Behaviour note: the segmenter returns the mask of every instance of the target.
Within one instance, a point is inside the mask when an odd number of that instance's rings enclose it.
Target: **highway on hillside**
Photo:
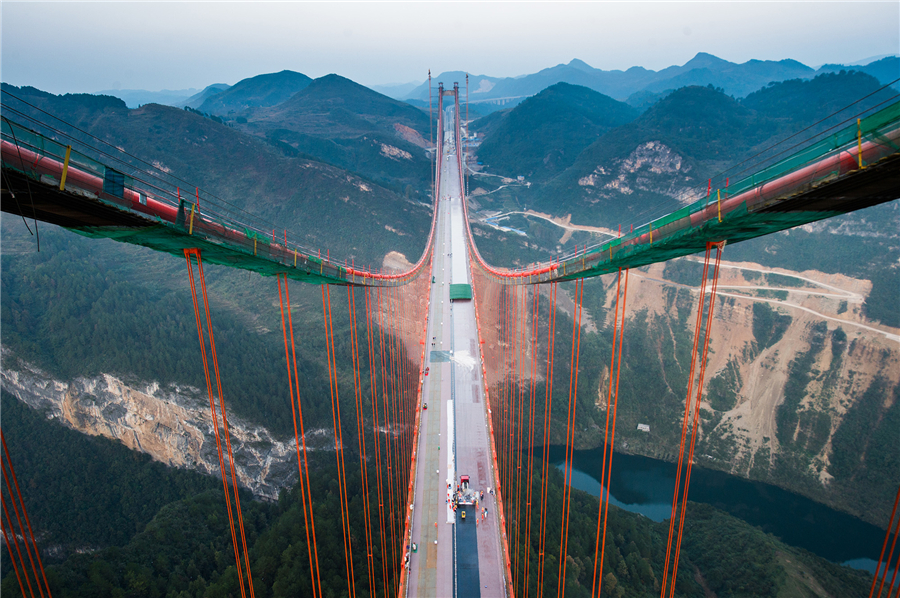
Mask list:
[[[408,595],[423,597],[500,597],[506,595],[503,551],[494,497],[490,492],[494,477],[482,376],[480,347],[473,300],[450,301],[450,284],[471,284],[471,277],[454,136],[455,119],[452,106],[444,112],[445,143],[440,185],[428,323],[423,401],[428,407],[421,413],[410,544],[416,544],[415,552],[410,548]],[[468,475],[475,491],[484,491],[484,500],[476,506],[452,508],[450,497],[461,475]],[[487,516],[483,521],[478,512],[487,507]],[[460,515],[467,508],[465,521]]]

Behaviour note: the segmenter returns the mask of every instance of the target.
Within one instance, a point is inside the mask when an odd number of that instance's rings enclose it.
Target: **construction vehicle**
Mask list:
[[[475,505],[477,501],[477,493],[470,486],[470,480],[468,475],[461,475],[460,478],[459,490],[457,494],[457,505]]]

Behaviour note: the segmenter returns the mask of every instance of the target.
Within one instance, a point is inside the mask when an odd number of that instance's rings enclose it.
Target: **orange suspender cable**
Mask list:
[[[541,506],[538,569],[538,596],[543,597],[544,578],[545,535],[547,512],[547,481],[549,473],[549,430],[551,418],[553,366],[555,342],[556,293],[558,283],[554,282],[549,289],[551,295],[548,322],[547,372],[545,379],[545,409],[544,420],[542,482],[541,493]]]
[[[20,489],[7,445],[1,429],[0,432],[0,441],[2,441],[3,450],[13,483],[16,490],[16,496],[13,496],[10,488],[10,495],[15,508],[16,497],[22,508],[22,514],[28,529],[28,533],[34,548],[35,557],[38,563],[43,581],[46,588],[48,597],[52,596],[34,536],[33,531],[27,511]],[[22,536],[27,548],[28,542],[24,528],[22,530]],[[38,587],[41,592],[41,588],[40,581],[37,576],[37,571],[34,571],[36,580]],[[7,479],[7,486],[9,489],[9,483]],[[5,469],[3,472],[5,478]]]
[[[606,417],[604,449],[600,480],[601,492],[598,510],[598,517],[595,544],[595,557],[593,573],[592,597],[599,594],[597,587],[597,568],[599,556],[602,512],[603,512],[604,496],[608,491],[604,494],[604,480],[609,439],[609,425],[612,401],[613,383],[612,373],[614,369],[618,334],[618,317],[621,275],[621,268],[619,268],[617,278],[617,294],[614,302],[613,339],[609,372],[608,398],[606,408]],[[602,579],[602,559],[600,565],[600,575]]]
[[[397,303],[397,329],[396,346],[398,385],[398,400],[396,406],[396,414],[399,433],[397,439],[398,446],[397,505],[398,538],[402,536],[403,522],[403,513],[402,508],[404,492],[406,485],[405,477],[408,472],[408,464],[406,460],[406,421],[405,417],[406,387],[405,383],[407,367],[404,353],[403,342],[404,327],[403,322],[403,306],[402,295],[397,287],[395,291]]]
[[[899,517],[894,528],[894,536],[888,556],[885,562],[885,569],[877,592],[876,597],[880,598],[887,578],[887,574],[897,541],[900,530],[900,519]],[[892,576],[891,583],[888,588],[888,598],[891,596],[895,579],[897,572],[897,568],[900,567],[900,555],[898,555],[898,565],[895,565],[894,573]],[[890,529],[891,525],[889,522],[887,533],[890,534]],[[878,576],[878,569],[876,569],[875,580]],[[895,510],[896,508],[896,500],[895,502]],[[893,513],[891,518],[893,521]],[[874,579],[873,581],[873,589],[874,587]],[[870,596],[872,595],[870,589]],[[882,554],[884,549],[883,547]]]
[[[677,573],[677,566],[680,553],[686,509],[699,417],[699,412],[708,353],[718,280],[718,276],[722,250],[722,244],[707,244],[710,246],[715,245],[717,249],[712,279],[712,284],[706,321],[704,344],[699,363],[700,369],[697,385],[695,405],[693,411],[693,416],[691,438],[687,463],[679,525],[670,590],[670,598],[674,598],[675,584]],[[700,309],[702,309],[703,297],[701,297]]]
[[[382,317],[383,325],[381,329],[382,385],[382,407],[383,425],[386,432],[384,436],[384,453],[387,465],[386,494],[383,501],[387,507],[387,522],[388,526],[386,530],[390,539],[395,537],[393,528],[392,505],[391,499],[393,490],[392,473],[392,457],[391,436],[393,432],[391,427],[389,415],[390,391],[390,354],[387,340],[390,335],[390,321],[388,311],[390,303],[386,292],[378,291],[382,302]],[[396,561],[396,542],[390,541],[392,557],[389,563],[390,587],[393,592],[395,578],[394,564]]]
[[[619,327],[618,349],[615,388],[612,395],[612,430],[608,446],[609,453],[608,468],[605,472],[606,490],[604,496],[605,500],[603,520],[603,533],[600,543],[601,550],[600,559],[600,575],[597,592],[598,598],[602,585],[602,573],[605,554],[605,541],[607,526],[612,465],[612,458],[614,451],[614,445],[616,425],[617,402],[621,365],[625,318],[625,312],[629,273],[626,268],[625,284],[622,299],[621,325]],[[610,370],[610,385],[612,389],[612,370]],[[606,467],[606,447],[604,453],[604,467]],[[618,303],[618,282],[617,284],[617,305]],[[603,485],[603,474],[601,480],[601,489]],[[608,402],[607,411],[609,412],[610,407]],[[614,337],[614,353],[616,352]],[[622,276],[620,271],[619,278]]]
[[[40,596],[43,598],[43,587],[40,582],[40,577],[32,555],[31,550],[25,531],[25,526],[22,522],[13,492],[6,471],[2,461],[0,461],[0,467],[3,467],[2,472],[5,484],[7,488],[12,501],[13,511],[19,526],[26,551]],[[12,521],[10,519],[10,526],[15,536],[15,529],[12,525]],[[23,570],[28,580],[28,573],[24,566],[23,561]],[[35,553],[37,553],[37,549],[35,544]]]
[[[348,301],[350,316],[350,323],[352,358],[354,370],[355,397],[361,482],[363,487],[363,508],[366,542],[368,579],[369,579],[370,595],[375,597],[373,552],[371,543],[367,469],[366,465],[367,461],[364,436],[364,426],[362,408],[361,381],[359,357],[359,344],[356,315],[355,294],[352,287],[348,287]]]
[[[523,317],[518,318],[518,325],[521,329],[519,348],[519,360],[520,372],[518,376],[517,400],[518,406],[518,421],[516,432],[517,436],[515,448],[516,464],[516,495],[515,541],[514,545],[516,550],[515,579],[515,586],[517,589],[519,582],[519,573],[522,566],[520,563],[522,546],[519,540],[521,532],[521,508],[522,448],[525,383],[524,377],[525,371],[525,359],[526,345],[525,340],[527,325],[527,289],[523,287],[518,287],[521,291],[517,293],[517,306],[521,306],[519,310]]]
[[[406,367],[403,350],[403,307],[402,296],[399,289],[395,287],[395,293],[397,309],[397,332],[395,344],[398,384],[397,402],[395,406],[398,429],[397,443],[398,449],[397,468],[397,509],[395,515],[397,519],[398,533],[397,537],[401,539],[401,543],[406,541],[401,538],[403,526],[403,515],[402,504],[406,501],[403,498],[406,485],[405,477],[408,472],[408,464],[405,457],[406,452],[405,402],[406,398],[405,387]],[[398,584],[402,565],[402,560],[398,565]]]
[[[525,370],[526,362],[525,357],[527,346],[525,341],[527,329],[527,287],[519,287],[521,296],[517,301],[520,306],[521,317],[518,324],[521,330],[519,349],[518,400],[518,417],[516,447],[516,526],[515,530],[516,564],[516,587],[520,581],[520,571],[524,573],[521,553],[523,548],[520,539],[522,532],[522,476],[522,450],[524,415],[525,381]]]
[[[512,330],[512,310],[511,291],[510,287],[504,287],[506,299],[506,361],[504,365],[504,381],[503,404],[504,422],[502,439],[503,443],[503,470],[502,489],[504,494],[508,494],[508,500],[512,501],[512,496],[506,492],[510,486],[509,482],[510,466],[510,442],[511,426],[509,414],[512,383],[513,355],[514,355],[513,342],[514,334]],[[508,537],[511,531],[512,517],[506,520],[507,528]],[[511,509],[511,502],[506,505]]]
[[[689,419],[697,350],[699,343],[706,286],[710,253],[710,246],[707,244],[704,262],[700,291],[700,299],[695,326],[695,332],[691,355],[692,359],[690,364],[687,395],[683,419],[679,450],[679,458],[676,473],[675,485],[666,550],[666,556],[663,573],[660,597],[664,598],[666,590],[672,542],[674,533],[674,526],[677,510],[677,502],[681,479],[681,472],[683,461],[684,447],[686,439],[687,423]]]
[[[895,563],[894,568],[894,572],[891,577],[891,580],[888,587],[888,594],[887,598],[897,598],[900,594],[900,586],[897,586],[895,593],[891,593],[891,589],[895,587],[895,582],[897,575],[899,569],[900,571],[900,553],[898,553],[898,557]],[[895,527],[895,543],[896,541],[896,537],[899,530]],[[886,578],[887,572],[887,567],[884,574]]]
[[[379,511],[381,549],[381,557],[384,591],[386,597],[388,593],[387,568],[385,536],[381,471],[382,471],[379,431],[378,393],[377,380],[375,370],[375,350],[374,345],[375,339],[372,324],[373,303],[370,294],[370,288],[365,289],[367,323],[367,330],[369,354],[372,402],[373,441],[375,452],[375,462],[377,495]]]
[[[897,511],[898,503],[900,503],[900,485],[898,489],[891,515],[886,531],[884,542],[880,553],[877,566],[873,578],[868,598],[872,598],[877,581],[879,576],[879,572],[890,535],[890,530],[894,523],[894,518]],[[889,567],[889,558],[886,564],[885,575],[886,577],[886,572]],[[898,520],[898,524],[900,524],[900,520]],[[891,586],[893,588],[893,580]]]
[[[341,505],[343,540],[345,555],[345,565],[348,587],[348,595],[355,596],[355,583],[353,578],[352,555],[352,547],[350,539],[348,515],[346,507],[345,482],[343,463],[343,444],[341,431],[339,399],[337,384],[337,375],[333,339],[333,327],[331,315],[330,288],[326,285],[322,285],[323,315],[326,337],[326,348],[329,370],[330,391],[333,420],[333,429],[338,471],[339,496]]]
[[[528,594],[530,556],[532,501],[534,457],[534,422],[537,364],[537,332],[539,316],[539,294],[538,287],[533,287],[532,297],[533,301],[531,324],[531,372],[530,405],[529,418],[528,461],[527,465],[528,477],[526,492],[526,506],[525,511],[526,515],[525,542],[525,564],[523,587],[523,595]]]
[[[895,562],[894,568],[894,572],[892,575],[888,590],[889,594],[888,594],[887,598],[896,598],[900,597],[900,585],[898,585],[893,593],[891,593],[891,589],[895,587],[895,582],[900,564],[900,554],[898,554],[898,558]],[[886,577],[887,570],[885,570],[885,575]]]
[[[512,325],[513,319],[513,313],[511,291],[511,287],[505,287],[506,303],[506,358],[504,374],[504,427],[503,438],[504,452],[503,456],[504,466],[503,490],[505,494],[510,486],[509,480],[510,472],[510,446],[511,424],[510,409],[512,390],[514,359],[514,348],[513,341],[515,337]],[[507,519],[507,535],[511,532],[512,517]],[[509,501],[513,500],[511,493],[507,493]],[[508,509],[512,507],[511,503],[507,503]]]
[[[580,292],[576,284],[577,301],[576,306],[578,315],[577,322],[577,339],[575,352],[574,375],[574,384],[572,392],[572,415],[571,450],[569,456],[570,461],[567,506],[565,514],[566,520],[566,536],[565,545],[563,553],[564,556],[568,554],[568,531],[571,508],[572,472],[574,467],[575,433],[575,416],[577,405],[578,374],[580,357],[580,349],[581,323],[583,312],[583,295],[584,279],[580,279]],[[565,567],[566,563],[564,559],[563,578],[563,583],[565,579]],[[563,595],[565,588],[563,584]]]
[[[310,567],[310,572],[313,589],[313,596],[321,596],[321,584],[318,567],[318,558],[312,509],[311,490],[309,486],[308,466],[305,439],[305,431],[299,393],[299,380],[297,376],[296,353],[294,342],[288,282],[285,274],[278,274],[278,288],[281,310],[287,367],[298,464],[299,481]],[[290,346],[292,354],[288,350],[288,332],[290,332]],[[293,358],[293,377],[291,369],[291,354]],[[284,280],[284,292],[282,295],[282,276]],[[285,317],[285,302],[287,306],[287,321]],[[304,455],[301,457],[301,441]],[[299,434],[298,431],[298,412],[299,414]],[[296,396],[294,391],[296,379]]]
[[[397,333],[395,323],[395,306],[392,289],[388,288],[389,323],[390,328],[387,336],[389,365],[390,392],[388,396],[387,411],[386,416],[390,433],[388,437],[389,451],[389,472],[390,488],[389,499],[390,503],[389,518],[391,526],[391,537],[396,540],[391,543],[393,551],[392,580],[392,586],[397,583],[397,566],[399,562],[396,552],[398,536],[395,504],[394,497],[397,490],[397,479],[399,468],[397,449],[397,436],[398,430],[396,419],[397,385],[395,344],[395,338]]]
[[[577,301],[579,280],[575,280],[575,308],[573,312],[572,347],[570,365],[570,380],[566,430],[566,448],[563,473],[564,473],[563,500],[560,543],[558,557],[559,564],[558,571],[558,598],[562,596],[564,592],[563,586],[565,561],[564,545],[566,530],[566,513],[568,505],[568,498],[569,470],[572,464],[569,455],[571,442],[572,414],[572,387],[574,378],[575,346],[577,319]]]
[[[6,526],[8,526],[13,536],[13,542],[20,560],[23,574],[24,574],[29,590],[30,595],[34,598],[35,597],[28,573],[24,558],[18,544],[18,539],[10,516],[6,504],[5,497],[0,494],[0,503],[7,522],[4,526],[4,535],[5,533]],[[10,552],[11,559],[15,568],[15,560]],[[17,578],[18,576],[18,568],[17,570]]]
[[[191,254],[195,256],[199,265],[200,261],[200,254],[198,249],[184,249],[188,269],[190,288],[198,330],[203,368],[210,404],[212,421],[217,447],[217,451],[223,483],[223,489],[226,499],[226,505],[236,562],[236,567],[242,598],[246,596],[243,581],[243,575],[232,510],[230,493],[227,484],[226,473],[219,431],[218,417],[216,410],[206,351],[206,344],[203,334],[203,330],[198,301]],[[204,292],[203,296],[205,301],[206,297]]]
[[[402,544],[406,540],[402,538],[403,516],[402,505],[405,501],[403,497],[406,486],[405,476],[408,471],[408,464],[405,458],[405,421],[404,414],[405,392],[405,374],[406,368],[403,353],[403,307],[402,298],[399,289],[395,287],[397,333],[395,341],[396,369],[398,383],[397,401],[395,405],[396,420],[399,432],[396,438],[397,446],[397,486],[396,503],[397,509],[394,515],[397,519],[398,533],[396,537],[401,540],[401,554],[403,553]],[[403,561],[399,561],[397,575],[399,585],[400,570]]]
[[[502,295],[504,299],[504,312],[503,333],[505,338],[502,385],[501,394],[501,408],[502,416],[500,441],[502,445],[501,461],[502,469],[501,485],[502,491],[506,496],[508,486],[509,462],[509,432],[510,428],[509,407],[509,402],[511,382],[512,354],[512,340],[513,336],[511,330],[511,288],[504,285]],[[506,519],[506,532],[509,537],[511,518]],[[506,506],[511,509],[511,502]],[[512,495],[507,498],[512,501]]]
[[[25,591],[19,571],[19,568],[13,555],[6,529],[7,525],[4,519],[0,518],[0,526],[11,562],[12,562],[14,571],[16,575],[22,596],[26,595]],[[18,548],[18,544],[16,542],[16,549],[21,559],[21,554]],[[13,534],[14,540],[16,540],[15,534]],[[5,502],[3,506],[5,508]],[[27,574],[26,579],[27,581]]]
[[[568,530],[571,496],[571,482],[573,466],[574,448],[575,413],[577,405],[577,385],[578,361],[580,350],[580,343],[582,304],[584,279],[576,279],[573,317],[572,355],[570,365],[569,413],[567,425],[566,468],[565,475],[563,516],[559,557],[560,565],[558,579],[558,598],[564,597]]]
[[[382,367],[383,413],[384,426],[387,432],[385,436],[385,451],[387,459],[387,476],[388,521],[390,538],[396,538],[393,513],[393,458],[392,441],[393,429],[389,415],[390,409],[390,391],[387,384],[392,384],[390,376],[390,348],[387,343],[390,338],[390,320],[388,311],[390,307],[390,301],[387,291],[383,297],[385,304],[383,310],[384,325],[381,332]],[[390,542],[392,556],[390,568],[390,587],[393,592],[396,580],[396,570],[394,566],[397,562],[396,541]]]
[[[510,501],[518,501],[513,492],[515,453],[516,415],[519,381],[517,373],[519,364],[518,329],[518,323],[520,319],[520,303],[517,289],[514,290],[511,314],[510,339],[512,364],[510,369],[511,373],[511,383],[509,388],[510,421],[508,427],[509,432],[508,453],[508,494]],[[510,533],[514,532],[517,523],[515,517],[510,517],[509,522]],[[510,504],[510,512],[512,515],[512,504]],[[512,549],[516,548],[515,542]]]
[[[204,272],[198,249],[197,258],[198,270],[205,311],[208,332],[215,379],[218,393],[219,403],[222,420],[223,434],[225,438],[230,467],[235,504],[235,509],[237,513],[247,575],[249,589],[251,598],[254,596],[254,590],[244,527],[241,507],[237,484],[237,476],[230,439],[230,435],[225,407],[220,374],[214,340],[214,335],[211,322]]]
[[[498,455],[499,479],[498,492],[506,490],[505,478],[506,468],[506,456],[505,452],[506,442],[506,428],[507,420],[505,408],[506,390],[506,385],[508,377],[508,351],[507,330],[508,288],[504,285],[500,290],[501,313],[497,315],[500,322],[500,337],[499,346],[501,355],[500,362],[498,398],[498,428],[499,434],[496,440],[498,444],[497,449]]]
[[[400,482],[398,492],[398,505],[402,504],[401,499],[403,495],[403,490],[408,487],[409,461],[409,427],[408,423],[409,379],[409,366],[403,342],[406,332],[405,319],[404,295],[398,287],[397,292],[398,298],[398,321],[399,325],[398,348],[398,356],[400,365],[401,381],[400,423],[402,432],[401,438],[402,456],[400,463]],[[398,513],[400,527],[403,527],[403,513],[402,508]]]
[[[405,329],[404,324],[404,306],[402,293],[396,287],[395,292],[397,299],[397,327],[398,333],[396,341],[399,383],[398,388],[397,419],[400,432],[398,439],[398,465],[397,504],[398,538],[402,537],[402,532],[404,525],[404,514],[402,506],[405,502],[404,496],[407,485],[406,477],[409,471],[409,464],[406,456],[407,452],[407,443],[406,406],[408,394],[406,388],[408,366],[405,354],[403,342]],[[405,539],[401,538],[401,542],[405,544]],[[402,569],[402,560],[399,564]]]
[[[200,279],[200,285],[203,297],[207,327],[210,343],[210,352],[212,357],[214,373],[218,394],[223,429],[230,466],[235,503],[235,509],[237,513],[247,575],[251,598],[254,596],[254,590],[245,533],[237,484],[237,476],[230,439],[230,433],[228,427],[220,374],[214,340],[214,335],[212,327],[204,273],[198,249],[197,255],[198,271]]]

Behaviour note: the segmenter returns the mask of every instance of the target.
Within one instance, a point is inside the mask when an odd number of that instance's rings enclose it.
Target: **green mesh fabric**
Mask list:
[[[290,278],[303,282],[318,284],[340,283],[347,284],[346,280],[337,277],[333,267],[325,267],[321,260],[312,257],[307,260],[299,255],[297,268],[290,264],[285,264],[269,255],[269,244],[257,241],[257,255],[243,247],[232,244],[221,244],[195,235],[191,236],[174,230],[172,226],[160,224],[141,228],[119,227],[87,227],[70,229],[75,232],[91,238],[106,238],[142,246],[183,257],[185,249],[199,248],[204,262],[228,266],[256,272],[265,276],[273,276],[284,273]]]
[[[839,151],[854,151],[858,137],[877,146],[877,162],[867,169],[846,174],[821,168],[810,174],[800,187],[783,191],[748,209],[745,203],[720,214],[720,218],[705,216],[699,224],[692,224],[691,217],[715,204],[717,196],[701,200],[638,228],[619,239],[614,239],[558,264],[557,269],[541,274],[499,278],[505,284],[528,284],[593,276],[662,261],[704,250],[707,242],[716,241],[738,242],[844,213],[863,206],[858,202],[806,209],[801,206],[779,211],[777,202],[790,201],[792,196],[855,176],[865,176],[884,171],[884,161],[891,161],[894,169],[900,150],[896,142],[900,110],[898,102],[837,132],[769,167],[730,185],[722,197],[724,201],[786,175]],[[147,221],[143,227],[100,226],[72,228],[81,235],[136,244],[182,257],[185,248],[199,248],[205,261],[269,275],[284,273],[296,280],[317,284],[373,284],[343,266],[280,247],[276,248],[259,231],[231,222],[227,223],[204,209],[205,226],[190,227],[187,215],[191,206],[182,199],[177,220],[171,223],[136,212],[116,201],[124,188],[132,188],[132,179],[73,149],[68,160],[70,164],[104,179],[104,192],[96,201]],[[67,146],[3,119],[2,138],[60,163],[65,158]],[[421,269],[406,279],[374,282],[383,286],[407,284],[421,273]],[[32,172],[19,170],[4,160],[3,167],[21,172],[39,182],[54,183]]]
[[[900,120],[900,101],[843,129],[771,166],[733,184],[721,196],[723,201],[761,186],[839,152],[851,152],[855,161],[857,144],[860,140],[874,144],[876,160],[871,164],[862,163],[865,169],[842,173],[838,169],[816,168],[795,185],[775,192],[749,209],[746,202],[711,217],[707,214],[697,225],[690,218],[705,210],[715,212],[718,194],[714,190],[710,196],[637,228],[620,238],[608,241],[579,255],[560,262],[555,270],[540,274],[509,277],[490,275],[503,284],[532,284],[589,277],[615,272],[620,268],[634,268],[704,251],[708,242],[735,243],[839,215],[859,208],[894,199],[895,195],[870,198],[863,196],[846,198],[840,197],[844,190],[838,193],[835,201],[821,200],[814,205],[790,203],[803,193],[827,190],[828,184],[845,182],[853,178],[869,181],[883,175],[896,179],[897,164],[900,154],[897,131]],[[891,184],[896,191],[896,180]],[[779,204],[789,206],[782,209]]]

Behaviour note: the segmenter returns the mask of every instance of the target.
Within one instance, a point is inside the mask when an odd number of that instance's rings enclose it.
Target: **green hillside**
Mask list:
[[[288,70],[277,73],[264,74],[242,80],[226,90],[209,96],[198,108],[201,112],[225,116],[244,112],[253,108],[273,106],[281,103],[309,85],[312,79],[303,74]]]
[[[53,595],[62,598],[88,596],[177,596],[181,598],[239,595],[222,493],[214,488],[161,506],[146,501],[147,514],[138,531],[129,534],[130,540],[111,546],[101,543],[46,568]],[[864,597],[868,584],[868,574],[842,567],[790,546],[712,507],[689,503],[675,596],[699,598],[710,595],[784,598],[818,596]],[[311,587],[305,530],[298,488],[283,492],[277,505],[242,499],[255,592],[260,597],[307,595]],[[662,578],[668,522],[657,523],[611,505],[608,518],[602,596],[622,598],[654,596]],[[310,467],[320,570],[326,595],[339,595],[346,587],[336,480],[330,454],[312,454]],[[565,585],[567,595],[586,596],[591,592],[599,500],[579,490],[572,490]],[[540,480],[540,470],[535,471],[533,492],[536,497],[547,485],[547,544],[544,595],[551,595],[556,590],[562,513],[562,474],[554,467],[548,479]],[[367,592],[366,550],[358,469],[349,467],[347,483],[353,539],[354,571],[358,591]],[[89,462],[117,448],[102,442],[88,442],[79,453],[59,453],[57,467],[68,472],[82,459]],[[530,543],[531,571],[537,570],[539,506],[534,502]],[[7,572],[0,586],[4,596],[21,596],[14,574]],[[117,492],[115,478],[99,479],[98,496]],[[40,461],[22,464],[21,475],[30,477]],[[376,574],[381,568],[380,542],[373,545]],[[536,574],[522,595],[536,595]],[[60,501],[76,497],[62,484]],[[370,496],[373,508],[377,508],[377,497]],[[376,582],[376,596],[384,594]],[[101,525],[96,522],[84,522],[82,526]],[[524,526],[525,509],[519,513]],[[66,521],[63,511],[58,521]]]
[[[638,112],[631,107],[587,88],[560,82],[521,103],[512,110],[495,126],[489,129],[485,142],[477,150],[478,159],[486,164],[491,171],[509,176],[524,175],[531,180],[540,181],[563,171],[573,163],[581,151],[605,132],[634,120]],[[480,126],[478,121],[473,128]]]
[[[755,111],[766,118],[790,125],[807,122],[811,123],[879,90],[883,86],[874,77],[858,71],[823,74],[811,80],[795,79],[769,85],[749,95],[741,101],[742,105]],[[889,90],[877,95],[882,100],[894,94]]]
[[[698,197],[706,192],[706,179],[718,175],[735,177],[748,174],[747,168],[758,169],[782,150],[764,152],[774,143],[808,127],[807,131],[789,145],[794,145],[812,134],[840,124],[852,111],[827,119],[834,112],[861,98],[866,99],[853,106],[852,114],[875,106],[894,95],[890,90],[877,91],[880,85],[873,77],[856,71],[821,75],[811,80],[792,80],[770,85],[741,100],[736,100],[711,87],[687,87],[676,90],[654,104],[637,119],[602,135],[584,149],[569,168],[542,184],[533,185],[526,197],[536,208],[556,214],[572,213],[574,223],[594,225],[640,224],[682,206],[685,199]],[[736,170],[724,172],[731,166],[752,157],[753,161]],[[568,150],[566,145],[557,148],[560,152]]]
[[[410,127],[424,137],[429,134],[428,114],[408,104],[385,96],[336,74],[331,74],[315,80],[302,91],[280,105],[257,111],[248,119],[251,124],[267,128],[287,128],[301,133],[330,138],[353,137],[374,131],[396,133],[395,124]]]
[[[283,233],[287,229],[289,238],[315,250],[330,250],[333,257],[374,265],[389,251],[395,250],[416,258],[423,252],[431,217],[430,210],[420,203],[345,170],[309,158],[291,157],[263,140],[188,111],[157,105],[148,105],[136,110],[128,110],[121,100],[102,96],[78,95],[57,96],[4,85],[12,93],[104,140],[108,141],[149,163],[200,188],[201,193],[211,193],[246,213],[241,217],[253,222],[261,221]],[[386,225],[398,230],[398,234],[386,236],[382,233]]]
[[[272,108],[256,110],[235,124],[247,132],[263,138],[288,156],[301,156],[345,169],[385,186],[406,198],[425,203],[430,202],[432,163],[425,154],[424,146],[429,137],[428,114],[421,110],[378,93],[337,75],[329,75],[313,81],[306,89],[289,100]]]

